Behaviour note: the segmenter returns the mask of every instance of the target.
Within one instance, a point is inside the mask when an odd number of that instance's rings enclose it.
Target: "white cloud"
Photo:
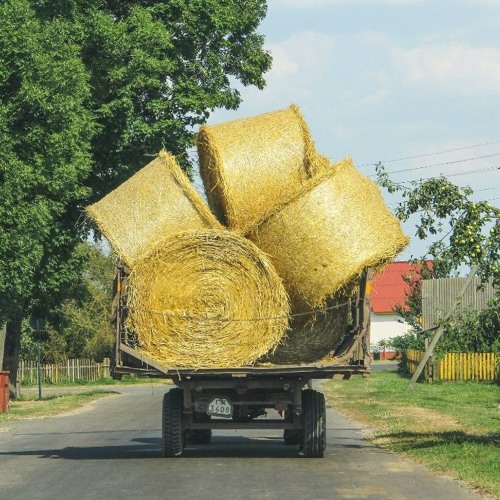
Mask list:
[[[406,50],[395,48],[393,52],[394,70],[394,77],[409,82],[444,91],[451,95],[456,94],[469,96],[482,95],[498,95],[500,91],[500,50],[493,47],[474,47],[462,44],[453,43],[445,45],[438,45],[434,44],[417,47]]]
[[[267,47],[270,50],[273,57],[273,66],[269,75],[275,77],[280,77],[307,72],[320,73],[324,65],[329,63],[334,51],[335,45],[335,37],[332,35],[327,35],[310,31],[306,32],[300,32],[281,42],[272,44]]]
[[[332,60],[335,49],[335,36],[312,32],[299,32],[283,41],[266,46],[273,56],[273,67],[266,75],[267,86],[263,92],[251,91],[246,93],[247,99],[253,97],[262,104],[263,102],[270,103],[272,107],[286,106],[293,102],[298,103],[310,99],[314,91],[324,77],[325,72],[332,64]]]

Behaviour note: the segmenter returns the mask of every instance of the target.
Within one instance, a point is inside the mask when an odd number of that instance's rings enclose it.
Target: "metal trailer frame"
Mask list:
[[[111,375],[115,378],[121,378],[123,374],[171,379],[176,386],[164,395],[162,413],[162,449],[164,457],[181,455],[186,442],[209,443],[212,429],[282,429],[285,443],[298,445],[305,457],[323,457],[326,446],[326,409],[323,393],[311,389],[311,380],[316,379],[330,379],[337,375],[347,379],[356,374],[367,376],[370,370],[370,359],[368,349],[370,342],[370,304],[373,270],[368,267],[361,276],[357,294],[351,304],[352,328],[340,346],[331,354],[329,359],[316,363],[296,365],[273,365],[226,368],[196,369],[181,367],[166,367],[140,352],[136,335],[125,328],[126,308],[126,297],[123,285],[129,271],[123,266],[118,266],[115,273],[112,318],[115,328],[115,345],[111,363]],[[214,401],[223,403],[221,408],[231,413],[231,417],[219,414],[212,418]],[[267,415],[269,408],[278,411],[279,418],[259,418]]]

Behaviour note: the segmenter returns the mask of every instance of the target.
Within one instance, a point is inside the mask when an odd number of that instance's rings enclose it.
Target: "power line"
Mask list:
[[[500,186],[493,186],[495,187],[491,187],[479,189],[474,190],[474,193],[480,192],[493,190],[500,189]]]
[[[388,171],[387,174],[392,174],[419,170],[448,165],[453,164],[466,162],[495,157],[500,156],[500,152],[490,154],[481,156],[473,157],[457,160],[426,165],[410,168],[392,171]],[[377,175],[373,174],[368,177],[374,177]]]
[[[443,177],[453,177],[463,175],[467,175],[475,173],[485,172],[489,171],[500,170],[500,165],[495,166],[483,168],[481,169],[471,170],[462,172],[452,173],[447,175],[443,175]]]
[[[447,175],[441,174],[435,176],[425,177],[415,180],[411,180],[396,182],[393,184],[400,185],[409,184],[416,181],[418,182],[432,179],[438,177],[445,178],[454,177],[462,175],[468,175],[476,173],[480,173],[490,171],[500,170],[500,165],[484,168],[465,171],[448,174]]]
[[[500,143],[500,139],[495,141],[485,143],[466,146],[461,147],[452,149],[444,150],[436,152],[417,155],[381,161],[382,164],[385,164],[395,162],[421,158],[431,156],[453,152],[458,151],[475,148],[496,144]],[[359,168],[369,166],[375,166],[376,162],[374,163],[366,163],[358,166]]]

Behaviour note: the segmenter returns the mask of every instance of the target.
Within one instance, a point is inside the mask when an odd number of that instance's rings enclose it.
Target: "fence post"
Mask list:
[[[431,353],[424,368],[424,378],[428,383],[432,384],[434,379],[434,372],[433,367],[434,369],[433,353]],[[430,342],[430,338],[426,338],[424,341],[425,351],[427,351],[429,347]]]

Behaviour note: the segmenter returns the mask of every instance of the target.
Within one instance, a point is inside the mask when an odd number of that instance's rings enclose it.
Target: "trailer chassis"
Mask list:
[[[361,277],[357,295],[352,302],[351,314],[353,325],[348,335],[331,357],[319,363],[299,365],[260,365],[248,367],[201,369],[192,369],[180,367],[166,367],[140,352],[136,335],[125,328],[126,303],[123,285],[129,271],[120,265],[115,272],[112,320],[115,326],[115,345],[111,369],[112,377],[119,378],[125,374],[171,379],[176,386],[164,394],[162,409],[162,451],[165,458],[181,455],[187,443],[209,444],[213,429],[282,429],[285,443],[296,445],[305,457],[323,457],[326,447],[326,408],[324,395],[310,386],[313,379],[330,379],[337,375],[347,379],[356,374],[365,376],[369,373],[370,359],[368,352],[370,323],[370,293],[373,270],[368,268]],[[270,411],[274,413],[275,417],[267,418]]]

